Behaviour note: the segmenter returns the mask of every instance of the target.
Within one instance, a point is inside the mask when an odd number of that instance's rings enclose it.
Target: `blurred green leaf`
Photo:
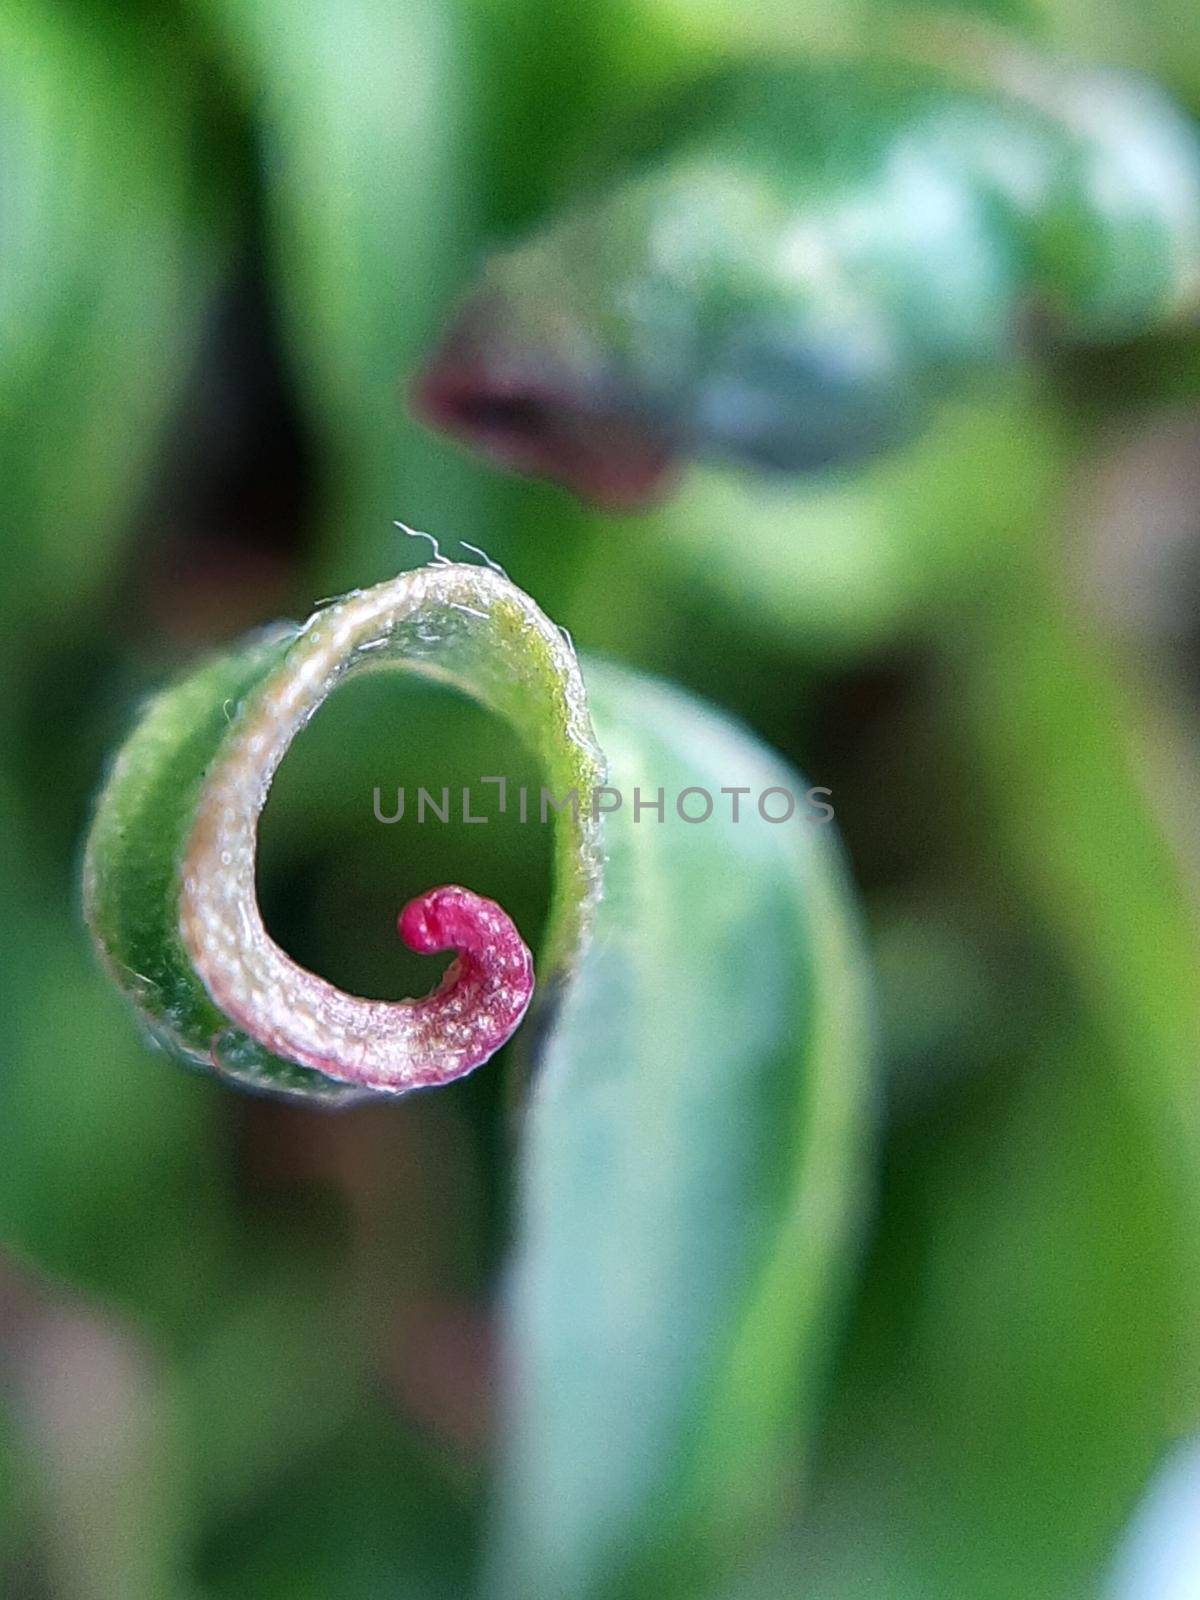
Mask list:
[[[736,725],[666,687],[595,662],[587,667],[588,694],[623,807],[607,820],[607,880],[594,945],[542,1051],[525,1130],[522,1221],[510,1298],[508,1348],[515,1394],[508,1408],[495,1578],[500,1595],[688,1595],[777,1510],[781,1496],[799,1475],[862,1201],[869,1088],[863,964],[833,834],[805,816],[802,781]],[[698,785],[716,801],[712,821],[690,825],[674,812],[677,792]],[[789,823],[765,823],[755,807],[770,787],[800,795]],[[666,820],[633,816],[635,785],[648,800],[665,787]],[[722,785],[750,787],[735,825]],[[696,815],[704,802],[694,793],[683,802]]]
[[[793,1549],[745,1593],[763,1600],[799,1591],[826,1600],[968,1592],[985,1600],[1078,1600],[1095,1594],[1133,1504],[1155,1463],[1179,1433],[1194,1428],[1200,1405],[1196,1327],[1200,1288],[1194,1245],[1200,1204],[1196,1080],[1200,1048],[1199,935],[1195,910],[1162,827],[1171,776],[1150,787],[1153,716],[1138,706],[1138,674],[1116,672],[1037,564],[1007,579],[948,644],[941,691],[975,771],[971,805],[981,860],[994,855],[1048,978],[1036,1008],[1037,1044],[894,1132],[885,1218],[823,1460],[815,1512],[798,1531]]]
[[[1200,917],[1166,828],[1174,779],[1168,766],[1158,777],[1153,715],[1146,682],[1130,663],[1110,659],[1057,592],[1053,579],[1027,580],[1019,571],[951,654],[949,668],[968,719],[964,726],[983,781],[987,822],[1008,855],[1015,876],[1044,926],[1056,928],[1062,953],[1105,1048],[1160,1135],[1164,1170],[1180,1179],[1200,1206],[1200,1106],[1195,1089],[1200,1047]]]
[[[401,417],[403,384],[442,307],[462,246],[469,169],[465,145],[474,120],[459,9],[429,0],[340,0],[195,0],[215,28],[258,119],[270,230],[269,249],[294,370],[317,435],[327,473],[326,536],[316,578],[321,593],[382,579],[396,569],[399,544],[391,519],[445,518],[453,505],[455,526],[467,528],[474,496],[470,475],[452,455],[432,460],[422,431]]]
[[[944,1109],[894,1135],[884,1206],[885,1227],[876,1247],[849,1357],[841,1370],[810,1503],[792,1538],[733,1599],[913,1600],[967,1593],[977,1600],[1092,1600],[1128,1516],[1161,1452],[1187,1424],[1193,1380],[1187,1369],[1194,1319],[1194,1229],[1175,1174],[1162,1161],[1159,1131],[1094,1034],[1056,1034],[997,1081],[968,1090]]]
[[[120,7],[83,9],[36,0],[15,0],[0,11],[0,219],[5,241],[0,270],[0,511],[23,583],[5,587],[6,603],[24,611],[94,590],[137,503],[199,338],[202,314],[224,260],[229,240],[207,176],[193,162],[202,119],[194,64],[169,21],[152,20]]]
[[[689,86],[593,195],[564,207],[522,244],[493,255],[421,378],[420,405],[435,422],[507,467],[552,478],[604,508],[641,507],[661,493],[673,465],[695,460],[798,475],[857,467],[920,436],[947,396],[960,398],[1029,364],[1031,307],[1042,320],[1042,345],[1107,343],[1186,324],[1194,309],[1200,249],[1200,137],[1183,112],[1147,81],[997,45],[970,55],[958,44],[934,67],[932,51],[738,64]]]

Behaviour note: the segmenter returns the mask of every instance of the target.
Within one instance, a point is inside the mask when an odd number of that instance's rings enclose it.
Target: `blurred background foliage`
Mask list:
[[[4,531],[0,807],[4,1035],[0,1102],[0,1589],[19,1600],[458,1596],[470,1592],[487,1508],[495,1390],[492,1308],[511,1220],[511,1148],[496,1068],[433,1097],[330,1116],[241,1097],[170,1067],[144,1047],[92,960],[76,914],[78,846],[104,759],[142,693],[203,646],[419,559],[392,519],[485,547],[580,643],[673,678],[737,714],[834,794],[879,966],[883,1085],[873,1213],[811,1439],[796,1439],[796,1493],[781,1544],[730,1552],[740,1575],[713,1595],[1056,1600],[1102,1593],[1125,1526],[1169,1446],[1197,1428],[1196,832],[1200,562],[1200,335],[1072,355],[951,408],[905,453],[798,486],[700,470],[649,517],[601,518],[552,487],[504,479],[407,417],[400,393],[486,251],[552,211],[640,105],[702,68],[752,52],[819,51],[924,23],[916,7],[709,0],[173,0],[6,0],[0,11],[0,506]],[[264,821],[262,892],[271,928],[298,958],[358,993],[396,994],[424,983],[389,931],[397,906],[431,882],[465,881],[535,927],[547,904],[549,861],[536,830],[380,828],[370,791],[500,771],[501,731],[451,695],[364,682],[320,715],[284,767]],[[1000,0],[977,11],[1053,48],[1150,71],[1200,115],[1200,45],[1184,8],[1119,0]]]

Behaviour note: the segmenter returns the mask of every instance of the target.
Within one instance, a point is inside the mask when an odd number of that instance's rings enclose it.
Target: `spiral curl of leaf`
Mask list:
[[[492,569],[441,561],[339,599],[299,626],[280,626],[200,668],[152,701],[117,758],[99,800],[84,859],[84,907],[96,943],[117,985],[134,1002],[154,1037],[185,1060],[258,1088],[336,1101],[371,1093],[399,1093],[460,1078],[488,1059],[518,1027],[533,994],[532,957],[502,908],[458,885],[435,888],[410,903],[399,916],[399,933],[413,950],[458,952],[438,989],[423,998],[381,1002],[350,995],[296,963],[268,934],[258,907],[255,880],[257,829],[273,778],[293,740],[336,687],[357,671],[394,665],[454,683],[505,717],[539,755],[559,790],[575,789],[580,803],[555,815],[558,877],[545,963],[556,975],[579,959],[601,883],[599,840],[589,796],[602,771],[574,651],[531,599]]]

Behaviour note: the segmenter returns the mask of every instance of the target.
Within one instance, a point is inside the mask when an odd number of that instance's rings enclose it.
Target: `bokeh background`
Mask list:
[[[1189,330],[1116,349],[1055,356],[945,407],[915,446],[866,467],[795,484],[695,469],[669,504],[643,517],[600,517],[552,487],[504,478],[409,418],[404,388],[489,249],[530,229],[599,169],[622,122],[677,81],[741,54],[851,48],[878,29],[876,6],[715,0],[6,0],[0,12],[0,726],[0,1592],[14,1600],[370,1600],[467,1595],[486,1521],[495,1393],[493,1306],[512,1216],[513,1148],[498,1066],[435,1096],[332,1116],[237,1095],[150,1052],[95,966],[77,913],[79,848],[104,761],[145,692],[201,650],[424,558],[394,520],[483,547],[582,644],[675,679],[742,718],[833,793],[879,970],[881,1121],[872,1209],[806,1479],[782,1545],[742,1553],[736,1599],[1034,1600],[1200,1594],[1200,1553],[1187,1589],[1153,1588],[1145,1573],[1200,1520],[1187,1441],[1198,1423],[1195,906],[1200,735],[1200,336]],[[535,929],[548,897],[548,857],[538,830],[380,827],[371,789],[466,782],[513,765],[501,729],[447,692],[367,681],[340,692],[290,753],[264,819],[262,893],[270,927],[294,955],[352,991],[395,996],[428,983],[391,933],[397,907],[431,882],[467,882]],[[1147,70],[1200,115],[1200,43],[1184,9],[1111,0],[1004,0],[988,17],[1049,48]],[[1129,1556],[1130,1519],[1174,1451],[1175,1495]]]

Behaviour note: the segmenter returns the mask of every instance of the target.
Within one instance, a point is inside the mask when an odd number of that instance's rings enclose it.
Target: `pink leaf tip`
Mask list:
[[[456,1077],[483,1063],[508,1040],[520,1022],[530,1002],[534,986],[531,954],[511,919],[498,904],[461,886],[445,886],[433,889],[409,902],[398,917],[398,931],[405,944],[416,953],[431,954],[454,948],[458,953],[438,988],[426,998],[412,1003],[435,1028],[450,1026],[460,1038],[469,1035],[471,1042],[457,1063]]]

